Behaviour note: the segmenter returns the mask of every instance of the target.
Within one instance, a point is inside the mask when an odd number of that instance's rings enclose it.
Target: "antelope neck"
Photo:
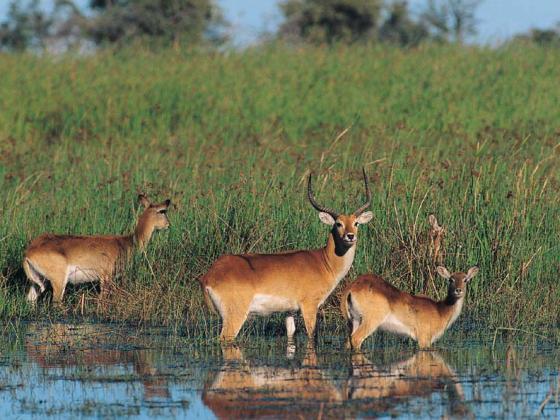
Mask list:
[[[455,298],[454,299],[454,303],[452,304],[448,304],[446,303],[446,313],[448,317],[447,328],[451,326],[459,316],[462,310],[462,307],[464,302],[464,298],[459,299]],[[445,302],[447,302],[447,298],[446,300]]]
[[[144,249],[147,245],[152,235],[154,230],[154,226],[148,223],[145,218],[141,216],[138,222],[133,235],[133,244],[138,246],[140,249]]]

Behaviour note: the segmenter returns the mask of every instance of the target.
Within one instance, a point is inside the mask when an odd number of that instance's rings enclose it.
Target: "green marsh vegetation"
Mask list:
[[[363,198],[361,166],[369,173],[373,196],[374,220],[360,229],[356,260],[344,283],[365,272],[377,272],[401,289],[443,299],[446,283],[437,277],[426,249],[427,217],[432,212],[446,229],[444,263],[451,271],[462,271],[477,263],[482,271],[469,286],[463,313],[453,331],[461,335],[507,327],[553,337],[560,320],[560,292],[556,284],[560,265],[560,128],[559,51],[528,46],[492,50],[466,47],[426,46],[411,50],[359,46],[292,49],[273,47],[226,53],[133,50],[105,51],[86,57],[64,56],[53,58],[22,54],[0,55],[0,316],[5,320],[61,317],[63,313],[43,302],[36,311],[25,303],[27,282],[21,269],[22,254],[29,240],[44,232],[103,234],[132,231],[137,213],[136,193],[144,190],[154,199],[172,198],[171,230],[157,233],[145,254],[136,255],[125,273],[118,277],[108,301],[98,305],[95,287],[67,288],[63,315],[80,318],[175,326],[191,336],[217,338],[220,320],[206,309],[197,279],[222,253],[268,252],[324,246],[328,232],[305,197],[305,179],[310,170],[316,171],[315,192],[321,202],[341,210],[352,210]],[[342,333],[346,328],[338,312],[337,288],[320,313],[320,333]],[[284,331],[283,322],[278,318],[249,323],[241,336]]]

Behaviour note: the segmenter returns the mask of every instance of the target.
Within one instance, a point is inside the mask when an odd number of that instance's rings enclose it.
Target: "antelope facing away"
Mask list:
[[[322,222],[332,227],[325,247],[320,249],[296,251],[274,254],[223,255],[212,265],[207,274],[200,279],[207,303],[211,309],[216,309],[222,317],[223,324],[220,337],[222,341],[234,339],[250,313],[268,315],[275,312],[289,312],[286,321],[288,340],[292,340],[295,329],[293,312],[301,311],[308,336],[313,342],[318,308],[327,298],[350,269],[354,258],[357,239],[358,225],[368,223],[374,215],[369,211],[364,211],[370,206],[371,198],[367,177],[364,169],[363,174],[367,201],[353,213],[348,215],[340,214],[317,203],[313,195],[311,175],[308,180],[308,198],[314,208],[319,211],[319,217]]]
[[[341,311],[348,320],[352,329],[349,344],[354,350],[359,350],[364,340],[379,328],[396,334],[408,336],[418,342],[420,349],[428,348],[448,329],[461,313],[467,284],[479,272],[477,267],[470,268],[467,273],[459,272],[452,274],[444,267],[438,266],[437,271],[441,276],[449,281],[447,297],[442,301],[438,302],[424,296],[414,296],[399,290],[379,276],[371,274],[361,276],[347,287],[341,298]]]
[[[23,267],[27,277],[32,284],[27,295],[28,301],[34,303],[45,288],[45,281],[49,281],[53,290],[53,299],[54,303],[60,303],[63,299],[65,288],[68,283],[75,284],[96,281],[100,281],[101,292],[114,275],[119,263],[123,262],[132,252],[136,248],[144,249],[148,243],[155,230],[165,229],[169,228],[169,221],[166,214],[171,201],[166,199],[163,203],[152,204],[146,196],[141,194],[139,199],[144,208],[133,234],[120,236],[113,235],[80,236],[47,234],[43,234],[32,241],[25,252]]]

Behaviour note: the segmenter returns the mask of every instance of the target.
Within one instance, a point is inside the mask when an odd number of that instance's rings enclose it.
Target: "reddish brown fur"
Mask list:
[[[74,282],[100,281],[102,293],[107,282],[111,280],[119,263],[126,259],[135,247],[143,249],[149,241],[154,230],[168,228],[169,222],[165,213],[169,205],[169,200],[160,204],[151,204],[144,195],[139,198],[146,209],[139,218],[134,233],[130,235],[103,235],[87,236],[44,234],[33,240],[26,249],[23,266],[28,278],[32,283],[27,299],[34,302],[40,293],[44,291],[44,279],[50,281],[53,291],[53,300],[59,304],[62,300],[67,282],[73,282],[69,271],[73,266],[78,268],[74,271],[85,277]],[[37,294],[36,285],[41,290]]]
[[[343,314],[353,325],[349,344],[355,349],[360,349],[364,340],[379,328],[408,336],[416,340],[421,348],[427,348],[444,333],[459,315],[462,307],[466,284],[476,273],[479,269],[472,267],[467,274],[459,272],[449,276],[450,280],[446,299],[438,302],[424,296],[415,296],[397,289],[379,276],[371,274],[361,276],[347,287],[342,295],[341,304],[341,310]],[[438,266],[438,271],[443,270],[448,274],[447,269]]]
[[[318,204],[313,196],[310,176],[308,182],[308,197],[314,208],[318,210],[321,221],[333,227],[326,246],[322,249],[297,251],[272,254],[224,255],[219,258],[200,281],[207,302],[220,313],[223,323],[220,339],[225,340],[234,339],[250,313],[267,315],[274,312],[292,312],[301,311],[309,338],[313,341],[318,309],[349,270],[353,261],[357,238],[358,224],[367,223],[372,217],[372,213],[363,211],[369,206],[371,198],[366,175],[364,170],[364,181],[368,200],[352,215],[338,215],[334,211]],[[295,327],[292,314],[286,318],[288,339],[291,340]]]
[[[317,309],[332,291],[346,270],[350,268],[355,252],[354,245],[345,250],[345,254],[339,255],[340,238],[349,232],[357,236],[356,216],[340,215],[337,220],[343,227],[334,227],[329,237],[326,247],[321,249],[272,254],[224,255],[217,260],[201,280],[202,287],[205,293],[210,291],[218,296],[221,301],[223,310],[223,325],[221,339],[231,339],[235,337],[248,316],[251,303],[256,295],[267,295],[295,301],[298,307],[293,310],[301,310],[308,335],[312,338],[315,329]]]
[[[435,215],[431,214],[429,217],[429,222],[431,227],[429,233],[430,247],[431,253],[431,257],[434,264],[441,265],[443,261],[444,257],[443,246],[443,239],[445,232],[445,228],[439,225]]]

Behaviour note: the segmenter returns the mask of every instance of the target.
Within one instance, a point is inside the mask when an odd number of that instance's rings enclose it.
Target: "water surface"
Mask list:
[[[341,349],[341,339],[326,340],[314,350],[306,347],[303,337],[294,354],[287,348],[283,338],[253,339],[247,343],[222,349],[219,345],[186,338],[162,329],[139,330],[104,324],[31,324],[15,328],[5,327],[0,356],[0,418],[54,417],[59,418],[104,417],[283,418],[426,417],[532,417],[536,415],[558,418],[560,414],[558,363],[560,353],[549,344],[536,342],[524,345],[498,341],[493,347],[491,338],[483,343],[448,343],[437,351],[415,352],[413,343],[386,345],[353,355]]]

